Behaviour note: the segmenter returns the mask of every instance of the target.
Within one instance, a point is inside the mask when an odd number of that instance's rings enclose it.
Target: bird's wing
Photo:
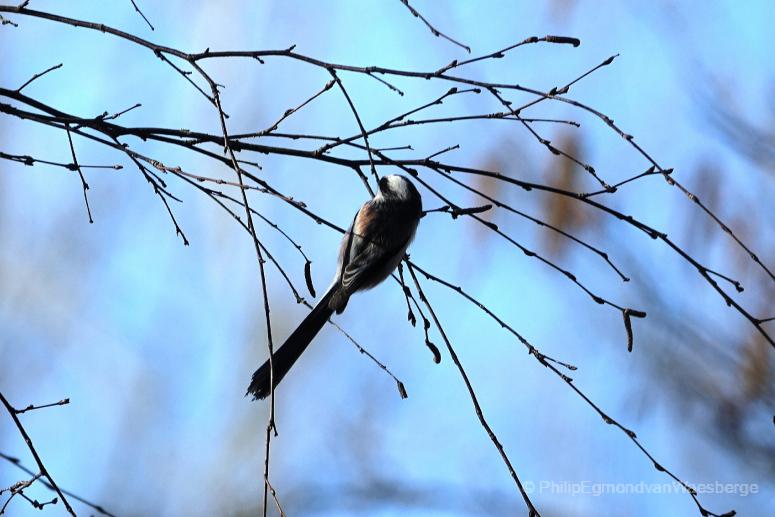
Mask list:
[[[354,257],[344,269],[341,280],[341,284],[347,293],[352,293],[367,285],[377,283],[371,280],[379,271],[383,271],[392,259],[405,248],[406,242],[398,246],[389,250],[377,244],[369,244],[361,253]],[[381,275],[376,281],[382,281]]]
[[[352,293],[364,287],[373,285],[384,278],[385,268],[391,269],[396,266],[388,267],[390,262],[394,260],[397,254],[402,253],[408,244],[413,234],[401,235],[392,241],[374,241],[368,237],[378,235],[383,238],[387,235],[395,235],[395,232],[386,231],[383,226],[392,223],[384,217],[380,217],[372,207],[370,203],[366,203],[361,209],[355,219],[351,228],[347,248],[343,250],[343,257],[340,281],[343,288],[347,293]]]

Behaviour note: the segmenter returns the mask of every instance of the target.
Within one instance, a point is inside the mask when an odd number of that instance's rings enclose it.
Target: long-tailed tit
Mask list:
[[[332,314],[343,312],[351,295],[360,290],[372,288],[388,277],[401,261],[408,246],[414,237],[422,212],[421,196],[413,184],[402,175],[389,175],[379,179],[379,191],[372,200],[365,203],[357,213],[341,244],[337,271],[331,286],[317,304],[280,348],[273,352],[273,383],[276,387]],[[254,374],[246,393],[261,400],[270,394],[270,365],[268,360]]]

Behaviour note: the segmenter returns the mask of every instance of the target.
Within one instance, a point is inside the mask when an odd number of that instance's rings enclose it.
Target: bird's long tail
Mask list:
[[[287,339],[280,348],[275,350],[272,357],[273,383],[275,388],[298,359],[332,314],[333,310],[329,306],[329,302],[337,288],[332,286],[295,330]],[[253,375],[246,394],[253,395],[253,400],[266,398],[270,393],[270,364],[268,359]]]

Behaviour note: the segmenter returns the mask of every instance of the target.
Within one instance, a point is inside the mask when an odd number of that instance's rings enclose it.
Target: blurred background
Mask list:
[[[124,164],[124,169],[87,171],[94,225],[88,223],[78,176],[62,169],[0,161],[0,390],[18,407],[70,397],[71,404],[21,415],[42,457],[58,484],[119,515],[254,515],[261,510],[266,405],[242,397],[251,374],[266,358],[263,301],[254,250],[246,233],[209,199],[177,179],[165,178],[182,203],[171,205],[191,245],[184,248],[160,200],[125,156],[75,137],[80,163]],[[415,262],[469,291],[546,353],[579,366],[573,381],[606,412],[633,430],[656,459],[690,484],[737,483],[744,489],[701,494],[702,504],[713,511],[765,517],[775,508],[775,410],[772,348],[668,247],[605,215],[561,198],[467,177],[471,185],[604,248],[633,281],[625,283],[594,254],[513,214],[495,210],[484,215],[515,239],[569,269],[600,295],[648,313],[646,320],[634,320],[635,350],[628,354],[620,313],[594,303],[567,279],[468,219],[436,214],[424,218],[410,251]],[[557,34],[581,38],[582,46],[536,44],[460,70],[459,75],[550,90],[617,53],[617,60],[574,86],[569,95],[606,113],[720,216],[769,268],[775,266],[775,88],[771,52],[772,2],[622,2],[579,1],[442,3],[418,0],[411,3],[439,29],[483,55],[535,35]],[[331,327],[326,328],[276,392],[278,438],[272,444],[271,480],[288,515],[452,516],[525,514],[524,506],[500,458],[476,419],[464,386],[437,333],[430,338],[442,348],[442,364],[434,365],[420,326],[409,326],[401,288],[388,282],[354,299],[338,322],[403,381],[410,397],[401,401],[394,382]],[[658,493],[594,492],[600,484],[670,484],[624,434],[602,422],[598,415],[499,326],[449,290],[425,281],[424,287],[476,388],[484,411],[543,516],[699,515],[689,495],[669,486]],[[399,2],[137,2],[156,29],[153,33],[127,2],[34,0],[28,7],[106,24],[185,51],[286,48],[337,63],[431,71],[468,54],[433,34]],[[0,29],[1,86],[14,89],[36,73],[61,62],[64,66],[27,87],[25,93],[64,111],[87,117],[143,104],[119,119],[122,124],[219,131],[217,115],[201,95],[152,53],[114,37],[22,16],[7,16],[20,25]],[[423,157],[458,143],[444,160],[582,192],[597,187],[581,169],[549,152],[514,121],[480,120],[387,131],[372,138],[372,146],[413,146],[391,157]],[[759,317],[775,316],[775,284],[690,200],[656,176],[626,185],[602,201],[659,228],[708,266],[740,280],[746,289],[734,298]],[[284,59],[207,61],[206,68],[221,84],[231,133],[264,129],[331,79],[324,70]],[[352,171],[310,160],[254,154],[267,181],[342,227],[368,195]],[[612,184],[647,169],[648,164],[601,122],[563,103],[543,102],[523,116],[566,118],[582,126],[536,125],[542,136],[575,153]],[[251,204],[295,238],[312,260],[312,277],[320,294],[332,277],[340,235],[275,199],[252,192]],[[366,76],[340,73],[368,128],[440,96],[451,85],[438,81],[394,80],[403,97]],[[0,118],[0,150],[69,163],[71,155],[65,134],[6,116]],[[359,130],[339,91],[333,89],[280,125],[287,132],[351,136]],[[306,313],[271,264],[268,270],[274,342],[280,344]],[[137,151],[204,176],[231,178],[229,167],[163,145],[126,139]],[[302,289],[304,259],[277,231],[257,221],[259,236]],[[457,95],[425,116],[468,115],[502,110],[491,96]],[[0,416],[0,451],[35,465],[10,418]],[[482,205],[483,200],[426,172],[428,181],[463,206]],[[2,461],[0,488],[26,476]],[[19,498],[6,509],[9,516],[40,514]],[[51,494],[38,484],[24,492],[42,501]],[[65,515],[60,504],[45,507],[45,515]],[[426,209],[442,205],[423,189]],[[79,514],[91,511],[71,500]]]

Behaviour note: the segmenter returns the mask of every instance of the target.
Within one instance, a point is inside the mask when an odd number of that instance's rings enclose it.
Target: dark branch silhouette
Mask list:
[[[294,46],[285,49],[187,52],[155,43],[111,26],[30,9],[25,2],[16,6],[0,5],[0,12],[19,17],[13,21],[2,18],[2,23],[17,26],[27,16],[106,34],[152,52],[204,98],[217,118],[219,133],[161,127],[134,127],[117,122],[124,113],[141,107],[140,102],[114,114],[89,117],[67,112],[21,91],[35,80],[49,80],[62,63],[36,74],[16,89],[0,87],[0,113],[64,132],[73,162],[64,163],[44,158],[0,152],[0,158],[30,166],[51,166],[79,172],[89,222],[93,221],[83,169],[122,168],[118,165],[81,165],[76,154],[75,136],[111,149],[130,161],[161,201],[184,245],[189,242],[168,201],[179,201],[167,181],[198,191],[226,211],[251,238],[257,261],[271,371],[274,350],[267,261],[280,273],[294,301],[312,308],[293,282],[294,274],[272,254],[254,223],[260,220],[271,231],[280,233],[299,253],[304,262],[302,273],[308,292],[315,297],[310,260],[291,231],[252,207],[248,194],[268,196],[296,209],[315,223],[343,233],[344,229],[320,216],[315,208],[272,186],[265,178],[246,167],[262,168],[251,154],[283,156],[339,166],[346,174],[355,174],[370,196],[384,168],[398,168],[419,184],[434,202],[428,213],[447,213],[452,221],[468,219],[504,240],[516,250],[552,269],[597,303],[621,312],[627,349],[632,350],[635,337],[631,318],[645,318],[646,313],[608,299],[570,270],[521,243],[506,230],[486,218],[488,214],[501,211],[521,217],[599,257],[624,282],[630,281],[607,251],[542,218],[525,212],[471,184],[466,180],[482,178],[568,200],[608,216],[669,247],[675,255],[695,269],[700,277],[771,345],[775,343],[765,324],[772,319],[769,314],[756,316],[724,289],[730,285],[739,293],[743,286],[730,275],[710,268],[672,240],[665,231],[653,227],[604,202],[625,185],[631,188],[646,177],[661,176],[669,187],[676,187],[724,232],[774,282],[773,273],[745,243],[705,204],[672,176],[672,169],[663,167],[606,114],[567,95],[573,86],[594,72],[613,63],[615,54],[564,84],[544,91],[519,84],[483,81],[463,74],[462,68],[471,63],[497,60],[525,45],[544,43],[577,46],[581,43],[577,38],[558,36],[531,37],[491,53],[450,63],[431,72],[333,63],[296,52]],[[497,171],[458,165],[449,158],[459,146],[454,144],[424,157],[396,157],[396,151],[414,151],[411,145],[381,148],[372,145],[374,135],[413,126],[450,124],[474,120],[500,120],[523,127],[529,137],[552,154],[580,167],[601,189],[586,193],[523,180]],[[542,353],[510,325],[457,285],[407,259],[403,262],[415,289],[406,284],[402,267],[394,277],[406,301],[408,322],[414,327],[421,316],[425,343],[438,363],[443,357],[429,335],[435,328],[468,391],[477,419],[500,455],[530,514],[539,516],[499,438],[486,419],[474,389],[438,314],[426,297],[418,275],[451,289],[510,332],[540,364],[553,372],[608,424],[619,428],[656,467],[688,490],[701,515],[722,517],[704,508],[693,489],[653,457],[631,430],[611,418],[565,374],[577,367]],[[262,65],[274,59],[296,61],[326,72],[331,79],[304,100],[284,111],[272,124],[258,131],[231,134],[222,102],[222,86],[202,67],[206,61],[242,58]],[[577,121],[523,115],[547,102],[560,103],[597,118],[650,164],[646,172],[628,172],[629,178],[610,184],[593,166],[547,139],[539,132],[547,124],[580,127]],[[348,73],[373,78],[397,94],[404,93],[389,81],[400,78],[446,84],[444,93],[368,129],[345,79]],[[277,131],[282,123],[316,101],[335,86],[357,129],[349,136]],[[230,169],[230,178],[206,176],[148,154],[141,147],[146,141],[205,157]],[[452,96],[483,94],[497,104],[501,111],[417,119],[409,118],[439,106]],[[51,404],[16,410],[0,395],[2,401],[38,464],[39,473],[27,472],[31,477],[12,490],[12,497],[37,481],[50,485],[72,515],[76,515],[40,460],[19,419],[20,412],[52,406]],[[279,496],[270,481],[271,438],[278,433],[275,423],[275,396],[271,389],[265,437],[263,476],[263,511],[266,516],[270,493],[280,514],[284,515]],[[408,396],[405,384],[334,321],[330,321],[355,347],[394,380],[401,398]],[[477,196],[482,201],[461,203],[439,190],[441,183],[453,185]],[[401,0],[414,16],[422,20],[434,35],[444,38],[470,52],[470,48],[439,32],[405,0]],[[517,108],[509,97],[515,93],[527,94],[532,99]],[[133,0],[134,10],[154,29]],[[111,515],[100,508],[79,499],[101,513]]]

